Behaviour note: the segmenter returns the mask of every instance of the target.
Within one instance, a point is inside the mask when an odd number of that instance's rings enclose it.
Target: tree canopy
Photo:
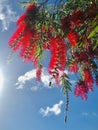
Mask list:
[[[20,16],[16,23],[17,28],[10,38],[8,42],[10,48],[15,52],[20,48],[20,56],[23,60],[27,62],[31,60],[36,70],[36,80],[39,81],[41,80],[41,73],[43,68],[43,64],[41,61],[42,57],[44,57],[44,53],[47,49],[50,53],[50,61],[47,69],[49,73],[51,81],[49,81],[49,85],[51,85],[52,80],[55,80],[56,85],[61,85],[63,92],[66,97],[66,113],[68,110],[68,105],[69,101],[68,97],[68,93],[71,89],[71,84],[68,75],[64,70],[68,70],[68,73],[73,73],[78,76],[74,90],[74,95],[78,97],[79,95],[83,100],[87,100],[87,92],[94,90],[93,89],[94,82],[98,87],[98,0],[65,0],[67,1],[61,0],[54,0],[52,3],[50,0],[40,1],[35,0],[31,0],[28,2],[20,2],[19,4],[23,6],[25,9],[24,13]],[[66,122],[66,117],[65,120]]]

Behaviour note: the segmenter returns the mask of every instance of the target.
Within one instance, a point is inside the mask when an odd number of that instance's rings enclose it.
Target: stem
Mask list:
[[[65,110],[64,123],[66,123],[67,119],[67,114],[68,110],[69,102],[68,90],[66,88],[65,92],[66,90],[66,103]]]

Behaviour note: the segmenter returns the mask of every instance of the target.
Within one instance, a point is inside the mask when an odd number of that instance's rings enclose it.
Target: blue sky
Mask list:
[[[65,97],[62,96],[62,92],[60,87],[52,87],[55,85],[53,85],[49,89],[48,84],[49,77],[48,75],[45,67],[44,65],[44,69],[42,77],[42,82],[40,83],[36,82],[35,77],[35,71],[31,62],[27,63],[25,63],[18,57],[18,53],[14,54],[12,58],[11,64],[7,64],[7,61],[9,54],[11,51],[8,47],[8,40],[11,35],[15,29],[16,28],[15,23],[16,20],[23,11],[20,6],[17,5],[17,1],[15,0],[0,0],[0,78],[1,76],[0,83],[0,130],[55,130],[97,130],[98,128],[98,102],[97,104],[98,98],[98,89],[95,85],[94,88],[94,92],[90,92],[88,95],[88,100],[83,102],[80,98],[76,98],[73,93],[73,91],[69,93],[69,97],[70,99],[68,117],[67,124],[64,124],[65,101]],[[75,80],[73,76],[74,75],[70,76],[73,77],[71,81],[74,85]],[[46,65],[46,62],[45,61],[42,63]],[[3,83],[1,83],[1,79],[3,79]]]

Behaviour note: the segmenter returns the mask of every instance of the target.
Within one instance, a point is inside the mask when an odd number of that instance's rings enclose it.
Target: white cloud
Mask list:
[[[40,88],[38,86],[34,86],[32,87],[31,88],[32,91],[36,91]]]
[[[41,79],[41,80],[44,85],[45,86],[49,86],[49,83],[50,77],[46,69],[47,68],[43,68]]]
[[[82,112],[82,116],[88,116],[90,114],[87,112]]]
[[[87,116],[92,117],[98,117],[98,114],[95,112],[82,112],[82,116],[89,117]]]
[[[23,89],[23,85],[21,84],[17,87],[15,88],[18,90]]]
[[[17,86],[16,89],[23,89],[23,86],[27,83],[25,82],[30,81],[34,79],[35,81],[36,75],[36,70],[34,69],[32,70],[27,72],[23,75],[19,76],[16,84],[15,85]],[[49,77],[47,70],[46,72],[46,68],[43,67],[43,69],[41,79],[41,83],[37,84],[37,86],[33,85],[35,86],[31,87],[31,90],[35,90],[34,89],[38,90],[38,88],[37,87],[42,83],[44,86],[45,87],[51,88],[49,87],[49,83],[50,75]],[[33,84],[34,84],[34,83],[33,82]],[[35,89],[35,87],[36,87],[36,88]]]
[[[8,0],[0,0],[0,24],[2,28],[2,31],[7,30],[11,22],[15,22],[18,17],[16,16],[16,12],[12,10],[12,9],[8,3]]]
[[[16,84],[14,85],[18,86],[15,88],[17,89],[21,88],[19,89],[23,88],[23,87],[27,80],[28,81],[34,78],[35,78],[36,72],[35,70],[32,70],[27,72],[23,75],[18,77],[18,80]]]
[[[59,103],[55,104],[51,107],[47,106],[44,110],[44,108],[40,108],[40,114],[42,114],[45,118],[45,116],[49,116],[50,114],[59,115],[61,112],[61,107],[63,103],[62,99],[61,101],[60,99]]]
[[[92,116],[97,117],[98,117],[98,114],[96,112],[92,112]]]

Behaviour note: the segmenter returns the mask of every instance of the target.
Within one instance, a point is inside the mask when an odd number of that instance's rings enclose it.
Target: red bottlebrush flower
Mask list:
[[[18,48],[19,49],[20,46],[22,46],[21,53],[20,51],[20,56],[26,61],[32,60],[34,58],[34,54],[35,44],[34,42],[38,40],[39,36],[35,28],[34,26],[33,28],[32,22],[35,20],[34,17],[36,14],[38,10],[35,4],[30,4],[27,8],[24,14],[20,16],[20,17],[17,21],[16,23],[18,27],[12,36],[9,40],[9,47],[13,49],[15,52]],[[32,28],[31,26],[32,24]]]
[[[26,13],[22,14],[16,22],[17,27],[18,26],[25,20],[26,14],[24,14]]]
[[[72,31],[68,33],[67,37],[69,41],[72,46],[76,46],[76,42],[78,41],[79,37],[76,33],[77,32],[72,32]]]
[[[26,22],[31,19],[32,16],[33,18],[38,11],[38,7],[34,4],[30,4],[30,6],[29,4],[24,14],[22,14],[16,22],[16,25],[18,25],[22,23],[22,22]]]
[[[51,56],[49,65],[49,69],[54,69],[55,66],[57,61],[58,54],[57,51],[58,53],[57,42],[55,38],[51,38],[50,45]]]
[[[61,40],[59,41],[60,45],[59,50],[60,55],[59,53],[60,64],[60,68],[59,68],[61,71],[65,69],[66,61],[66,45],[65,45],[63,40]]]
[[[36,41],[38,39],[38,35],[36,31],[35,30],[35,29],[27,27],[25,23],[21,23],[23,24],[20,24],[18,28],[14,34],[12,36],[9,41],[9,47],[11,47],[15,52],[18,48],[19,49],[20,46],[22,46],[22,48],[20,53],[20,57],[21,57],[26,61],[28,61],[33,58],[34,51],[35,47],[35,43],[32,41]]]
[[[59,80],[58,79],[59,75],[59,71],[63,71],[65,69],[66,55],[66,47],[64,43],[64,40],[60,39],[60,37],[56,38],[51,38],[50,42],[49,46],[50,44],[50,48],[49,48],[51,52],[51,54],[49,66],[49,74],[52,75],[55,80],[56,84],[60,83],[58,82]]]
[[[40,65],[36,70],[36,80],[39,81],[41,80],[42,69],[42,65]]]
[[[38,7],[33,3],[34,4],[29,4],[26,9],[27,14],[29,12],[31,12],[31,10],[34,11],[38,10]]]
[[[86,86],[85,87],[85,82],[81,80],[79,80],[76,85],[74,90],[74,94],[75,96],[79,96],[84,100],[88,99],[87,98],[87,91],[88,93]]]
[[[36,15],[38,12],[38,7],[34,4],[29,4],[27,8],[25,14],[26,12],[25,22],[30,25],[32,26],[32,24],[34,24],[37,18],[36,16],[38,15]]]
[[[68,71],[71,72],[77,73],[78,69],[77,65],[75,61],[73,61],[70,66],[69,65]]]
[[[51,56],[49,66],[49,70],[53,70],[57,65],[58,63],[58,57],[57,59],[56,54],[53,55],[52,53]]]
[[[84,81],[87,87],[88,91],[92,91],[93,79],[89,70],[88,69],[84,69],[83,73],[84,71]]]
[[[36,33],[34,30],[35,36],[32,32],[33,30],[32,30],[28,28],[29,29],[25,32],[25,36],[23,40],[22,48],[20,53],[20,57],[21,57],[26,61],[32,60],[34,57],[34,53],[36,45],[36,43],[31,40],[34,39],[35,39],[36,35],[35,37]]]
[[[55,78],[54,76],[56,86],[59,86],[59,73],[56,73]]]
[[[50,60],[49,69],[55,69],[53,68],[58,67],[59,70],[64,70],[65,66],[66,56],[66,48],[63,40],[55,38],[52,38],[50,42],[50,46],[51,56]]]
[[[14,33],[10,38],[8,42],[9,43],[9,47],[13,49],[15,51],[19,48],[22,43],[23,42],[20,42],[23,37],[24,37],[24,33],[26,26],[26,24],[22,23],[21,26],[18,27]]]

